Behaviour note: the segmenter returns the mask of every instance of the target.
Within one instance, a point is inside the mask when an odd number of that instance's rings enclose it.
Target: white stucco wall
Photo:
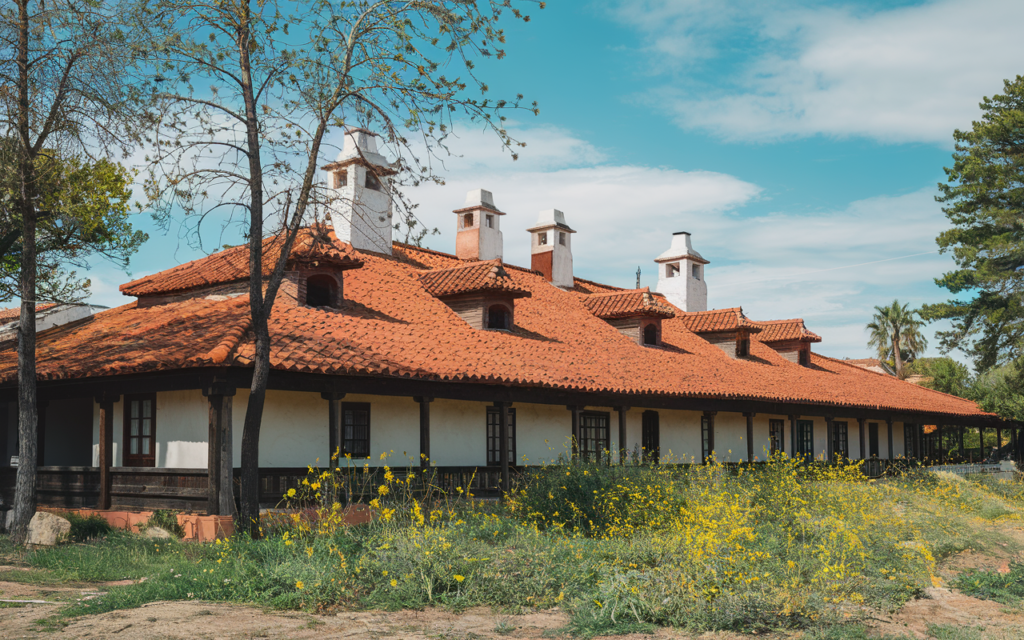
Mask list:
[[[281,391],[269,390],[266,395],[260,432],[259,463],[261,467],[303,467],[309,465],[326,465],[329,458],[328,403],[317,393]],[[249,394],[248,389],[239,389],[233,398],[232,421],[233,465],[238,468],[241,463],[241,447],[244,422]]]
[[[573,234],[555,226],[535,230],[531,235],[531,255],[547,252],[551,252],[552,272],[552,284],[559,287],[568,288],[574,287],[573,264],[571,245]],[[539,233],[547,233],[547,245],[538,244]],[[564,233],[565,239],[565,245],[559,243],[559,233]]]
[[[330,216],[335,233],[342,242],[348,242],[358,249],[390,254],[392,250],[392,203],[390,195],[384,192],[364,187],[367,169],[360,165],[350,165],[348,169],[348,179],[346,184],[337,190],[337,199],[331,206]],[[381,175],[380,181],[386,190],[390,178]]]
[[[707,285],[705,279],[705,265],[696,262],[688,258],[683,258],[669,262],[657,264],[658,274],[657,292],[663,294],[670,303],[687,312],[698,312],[707,310]],[[679,264],[679,274],[673,277],[668,277],[668,264]],[[695,278],[692,271],[696,264],[699,277]]]
[[[207,468],[208,461],[209,403],[200,390],[158,392],[156,407],[156,466],[164,468]]]

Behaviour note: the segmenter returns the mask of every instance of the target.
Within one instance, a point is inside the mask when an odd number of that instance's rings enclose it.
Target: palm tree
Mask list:
[[[901,305],[897,299],[888,307],[876,306],[872,322],[866,324],[870,333],[868,345],[877,349],[879,360],[886,360],[891,356],[894,362],[896,374],[899,379],[905,378],[903,363],[921,355],[927,347],[927,340],[921,332],[924,322],[918,318],[918,310],[909,310],[909,304]]]

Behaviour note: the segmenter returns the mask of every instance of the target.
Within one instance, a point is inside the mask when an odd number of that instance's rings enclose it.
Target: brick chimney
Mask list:
[[[548,281],[561,288],[572,288],[574,284],[571,244],[571,234],[576,233],[566,224],[563,212],[555,209],[540,211],[537,223],[527,230],[531,233],[531,251],[532,255],[531,268],[542,273]]]
[[[342,241],[350,243],[356,249],[387,254],[392,254],[393,210],[391,192],[391,177],[394,172],[386,158],[378,152],[376,134],[362,129],[354,129],[346,132],[343,149],[336,161],[321,168],[327,172],[327,183],[336,196],[330,210],[330,218],[337,237]]]
[[[505,214],[495,207],[492,193],[483,189],[468,191],[463,207],[454,211],[457,217],[456,256],[462,260],[481,261],[503,259],[503,242],[500,227],[500,218]]]

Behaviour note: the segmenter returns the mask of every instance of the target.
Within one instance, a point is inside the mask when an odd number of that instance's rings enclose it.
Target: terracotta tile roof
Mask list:
[[[723,330],[750,322],[736,309],[690,315],[672,307],[676,315],[662,320],[662,349],[644,348],[592,313],[580,293],[555,288],[538,273],[506,266],[507,278],[532,296],[517,301],[516,328],[511,331],[471,331],[458,315],[428,291],[420,280],[423,270],[466,266],[464,262],[446,254],[395,244],[395,257],[355,252],[343,244],[336,250],[365,264],[344,274],[346,305],[343,309],[317,309],[278,303],[269,324],[272,337],[271,364],[275,369],[325,374],[388,376],[450,382],[472,382],[599,393],[795,402],[833,408],[838,418],[845,407],[904,412],[929,412],[954,416],[985,415],[974,402],[949,396],[812,353],[810,367],[791,363],[754,336],[749,359],[733,359],[689,329]],[[97,314],[75,325],[58,327],[39,336],[37,368],[41,379],[52,380],[221,367],[251,367],[254,354],[246,296],[195,298],[140,308],[132,304]],[[0,344],[0,384],[15,384],[17,360],[13,340]]]
[[[794,319],[769,321],[759,321],[755,323],[762,327],[762,331],[758,337],[761,342],[768,343],[797,340],[808,342],[821,342],[821,337],[807,329],[803,320],[798,318]]]
[[[514,297],[528,297],[530,292],[515,283],[503,266],[500,260],[473,262],[454,267],[438,269],[422,272],[419,278],[427,292],[436,297],[441,297],[480,292],[495,292],[512,295]]]
[[[748,329],[750,333],[759,333],[762,329],[760,324],[749,320],[743,313],[741,307],[700,312],[682,313],[681,318],[687,329],[695,333],[703,333],[733,331],[742,328]]]
[[[248,279],[249,250],[247,245],[239,245],[149,276],[121,285],[120,290],[124,295],[133,296],[158,295],[186,291]],[[320,232],[304,228],[295,240],[291,256],[291,261],[308,262],[321,262],[335,265],[342,269],[359,268],[361,263],[352,248],[339,242],[332,231]],[[265,239],[263,247],[263,276],[270,276],[282,247],[281,235]]]
[[[642,289],[586,295],[580,296],[584,303],[591,312],[596,316],[603,319],[643,316],[667,318],[675,315],[674,311],[661,297],[652,295],[647,287]]]
[[[20,306],[16,307],[4,308],[0,309],[0,324],[3,324],[20,319]],[[42,304],[37,304],[35,309],[37,313],[41,312],[56,306],[56,303],[44,303]]]

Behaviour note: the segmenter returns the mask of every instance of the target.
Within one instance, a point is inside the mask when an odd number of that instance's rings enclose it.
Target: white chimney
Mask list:
[[[468,192],[463,207],[454,211],[457,216],[456,256],[464,260],[480,261],[502,259],[503,255],[503,242],[500,227],[500,218],[505,214],[496,208],[491,191],[477,189]]]
[[[336,161],[323,167],[327,174],[328,185],[335,190],[335,198],[331,206],[330,216],[335,233],[341,241],[350,243],[355,249],[388,254],[392,254],[392,216],[391,177],[394,172],[384,156],[378,152],[376,134],[362,129],[346,131],[343,149]]]
[[[671,304],[686,312],[707,311],[707,286],[704,277],[704,266],[710,263],[692,248],[690,234],[686,232],[676,232],[673,236],[670,248],[655,259],[659,275],[656,291],[664,295]]]
[[[540,211],[537,223],[527,231],[531,232],[531,268],[542,273],[553,285],[566,289],[574,287],[574,280],[571,247],[571,234],[576,233],[566,224],[563,212],[555,209]]]

